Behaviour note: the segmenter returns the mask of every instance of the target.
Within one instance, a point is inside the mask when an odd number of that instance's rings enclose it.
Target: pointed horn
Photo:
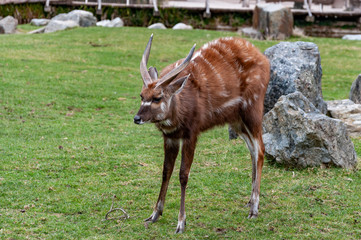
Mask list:
[[[184,61],[177,67],[172,70],[160,79],[156,86],[157,87],[164,84],[168,84],[183,70],[187,67],[191,59],[195,49],[196,45],[195,43]]]
[[[140,63],[140,71],[143,81],[144,85],[146,86],[152,82],[152,80],[150,74],[148,73],[147,64],[150,53],[153,36],[153,34],[152,34],[149,40],[145,50],[143,54],[142,59]]]

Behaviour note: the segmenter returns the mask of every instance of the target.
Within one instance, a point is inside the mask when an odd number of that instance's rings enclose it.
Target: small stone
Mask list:
[[[194,28],[190,25],[189,25],[182,23],[176,23],[178,24],[174,25],[172,29],[175,30],[191,30]]]
[[[148,29],[166,29],[165,25],[162,23],[157,23],[153,24],[149,26],[148,25]]]
[[[247,28],[242,28],[237,32],[240,34],[245,37],[249,37],[249,38],[262,40],[263,38],[263,37],[260,31],[258,31],[258,30],[251,27],[245,27]]]
[[[97,26],[106,27],[122,27],[124,26],[124,22],[118,17],[114,19],[110,21],[111,20],[103,20],[96,23]]]
[[[357,35],[345,35],[341,38],[344,40],[357,40],[361,41],[361,34]]]
[[[50,21],[50,19],[32,19],[30,23],[31,25],[38,26],[43,26],[47,25]]]

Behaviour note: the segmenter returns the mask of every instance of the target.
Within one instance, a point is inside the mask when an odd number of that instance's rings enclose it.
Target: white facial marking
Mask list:
[[[257,101],[259,97],[256,93],[254,96],[254,100]]]
[[[250,99],[248,99],[248,104],[251,105],[252,105],[252,100]]]
[[[255,74],[254,79],[259,80],[260,80],[261,76],[260,78],[260,75],[256,75]]]
[[[149,121],[144,122],[142,119],[139,123],[139,125],[146,124],[144,123],[149,123]]]
[[[162,111],[165,112],[167,107],[165,103],[163,101],[160,106]]]
[[[142,101],[141,105],[144,106],[149,106],[153,103],[151,101],[145,102]]]

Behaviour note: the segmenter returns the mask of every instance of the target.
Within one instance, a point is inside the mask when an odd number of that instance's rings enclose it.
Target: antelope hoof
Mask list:
[[[249,217],[248,215],[248,219],[251,219],[259,217],[258,216],[258,212],[250,212]]]
[[[154,211],[150,217],[144,220],[146,222],[152,222],[152,223],[156,222],[161,214],[160,212],[156,211]]]
[[[176,232],[176,234],[181,233],[183,233],[185,231],[185,227],[186,223],[185,221],[179,221],[177,227],[175,234]]]

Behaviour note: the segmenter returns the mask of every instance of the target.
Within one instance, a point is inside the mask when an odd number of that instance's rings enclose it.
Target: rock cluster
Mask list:
[[[282,96],[278,101],[273,109],[264,116],[263,127],[264,134],[263,137],[265,145],[267,158],[274,160],[283,165],[294,167],[303,167],[334,166],[352,169],[357,165],[357,159],[353,144],[348,135],[346,127],[342,121],[328,117],[320,112],[310,101],[299,92],[295,92],[286,96]]]
[[[49,33],[63,30],[78,27],[88,27],[97,25],[97,20],[93,13],[87,11],[81,10],[74,10],[68,13],[63,13],[56,16],[51,19],[32,19],[31,24],[37,26],[44,26],[43,28],[37,29],[33,31],[29,32],[29,34],[40,33]],[[115,27],[124,26],[123,22],[119,17],[111,21],[108,20],[100,22],[99,26]]]
[[[318,47],[314,43],[300,42],[282,42],[266,50],[265,55],[269,58],[271,67],[271,77],[265,99],[265,112],[263,124],[263,137],[266,157],[285,166],[296,167],[334,166],[348,168],[354,168],[358,162],[354,148],[349,136],[348,130],[353,134],[361,134],[361,105],[348,100],[342,106],[336,101],[328,102],[329,108],[327,113],[327,103],[323,100],[321,88],[322,71]],[[360,90],[357,79],[353,85],[356,99],[361,96]],[[231,140],[237,136],[230,128],[229,135]]]

